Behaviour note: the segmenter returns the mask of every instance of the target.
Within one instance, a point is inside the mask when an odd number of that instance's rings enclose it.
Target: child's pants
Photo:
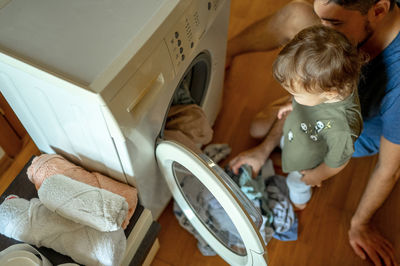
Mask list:
[[[286,182],[288,186],[290,200],[295,204],[303,204],[307,203],[310,199],[312,194],[311,187],[312,186],[307,185],[303,182],[301,181],[302,175],[301,173],[297,171],[292,171],[294,172],[290,172],[286,179]]]
[[[286,181],[289,191],[289,196],[292,203],[297,204],[303,204],[307,203],[310,199],[312,194],[311,187],[312,186],[307,185],[303,182],[301,181],[302,175],[299,171],[294,171],[289,173],[286,179]],[[284,137],[282,136],[280,141],[280,145],[281,149],[283,149],[284,143]]]

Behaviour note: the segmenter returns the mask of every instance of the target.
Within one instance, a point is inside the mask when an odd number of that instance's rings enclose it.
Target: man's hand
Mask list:
[[[242,165],[246,164],[252,167],[252,173],[253,177],[256,177],[261,168],[265,162],[267,158],[266,158],[265,154],[260,146],[256,147],[243,152],[238,155],[233,159],[230,161],[229,165],[233,172],[233,173],[238,174],[239,170],[239,169]]]
[[[352,225],[348,232],[350,244],[356,254],[364,260],[369,257],[376,266],[386,265],[387,266],[397,265],[394,255],[394,249],[392,244],[387,240],[374,228],[368,224],[364,225]]]
[[[293,109],[292,102],[289,102],[283,105],[279,108],[277,116],[279,120],[280,119],[281,119],[290,113]]]
[[[301,182],[302,181],[308,185],[313,187],[318,186],[316,187],[321,187],[322,180],[324,180],[321,177],[321,171],[318,170],[318,168],[313,168],[315,169],[305,170],[301,171],[301,174],[304,176],[301,178]]]

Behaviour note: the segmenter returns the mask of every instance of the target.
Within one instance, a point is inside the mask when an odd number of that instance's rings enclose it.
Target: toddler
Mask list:
[[[282,167],[284,172],[288,173],[287,181],[290,198],[296,208],[303,209],[311,197],[311,187],[320,186],[321,182],[335,175],[345,167],[354,152],[354,143],[362,129],[362,119],[358,97],[357,88],[362,60],[357,50],[342,33],[323,26],[313,26],[298,33],[282,50],[274,63],[273,70],[274,78],[293,96],[291,102],[282,106],[278,112],[278,119],[286,117],[281,141],[282,153]]]

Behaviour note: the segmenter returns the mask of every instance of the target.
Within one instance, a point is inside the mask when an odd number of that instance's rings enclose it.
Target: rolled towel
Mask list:
[[[120,182],[96,172],[89,172],[80,167],[75,165],[59,155],[51,154],[44,154],[34,158],[27,171],[28,177],[32,183],[34,183],[37,190],[39,189],[45,179],[57,174],[61,174],[69,177],[77,181],[96,187],[104,189],[124,197],[128,203],[129,209],[124,221],[121,226],[124,230],[126,228],[136,208],[137,202],[137,189],[131,186]]]
[[[119,265],[124,255],[126,244],[126,238],[122,229],[111,232],[101,232],[87,226],[79,224],[64,218],[48,209],[36,198],[29,201],[19,198],[11,198],[4,201],[0,206],[0,233],[8,237],[34,245],[38,247],[43,246],[51,248],[60,253],[69,256],[78,263],[86,265]]]
[[[120,228],[128,212],[128,205],[125,199],[121,196],[103,189],[97,188],[75,180],[63,175],[55,175],[50,178],[45,179],[38,191],[40,201],[49,209],[68,219],[91,227],[100,231],[114,231]]]

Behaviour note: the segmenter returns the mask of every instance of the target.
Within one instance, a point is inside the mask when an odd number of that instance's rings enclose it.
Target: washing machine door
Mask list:
[[[198,155],[179,144],[172,141],[159,141],[155,151],[159,167],[165,178],[175,200],[191,224],[204,240],[227,262],[232,265],[267,265],[267,257],[264,242],[258,230],[263,220],[260,213],[225,172],[205,155]]]

